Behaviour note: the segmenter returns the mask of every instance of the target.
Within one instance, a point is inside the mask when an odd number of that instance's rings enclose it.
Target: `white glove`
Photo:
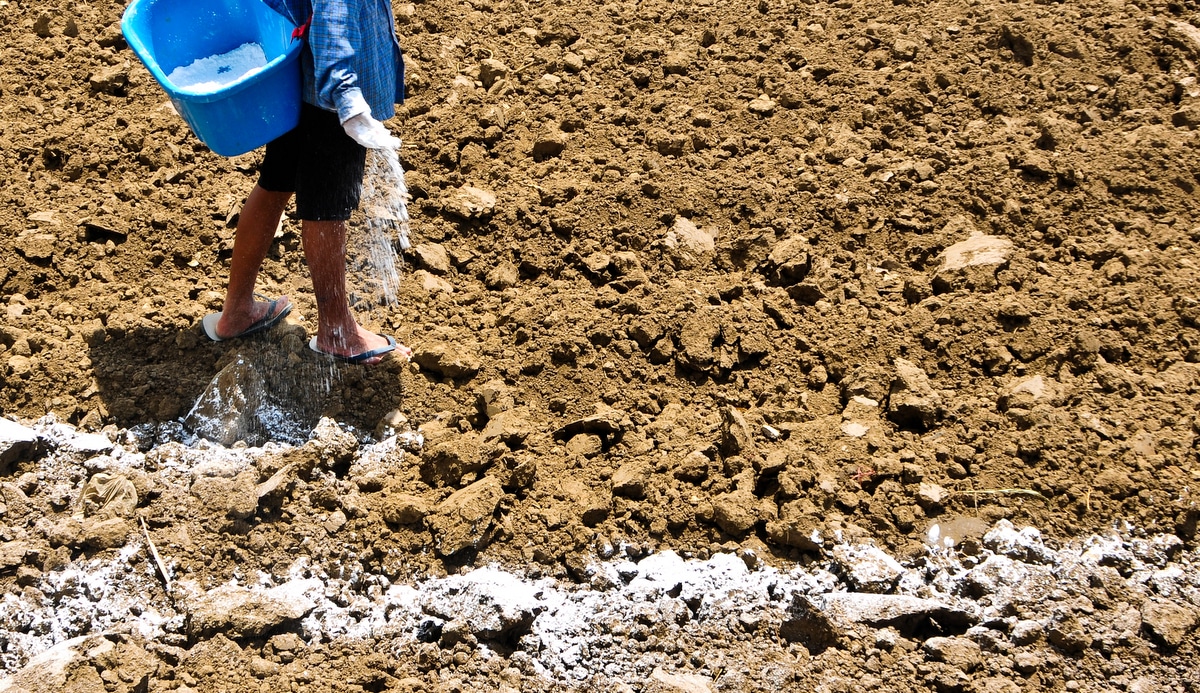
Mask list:
[[[343,127],[346,133],[359,144],[368,149],[398,149],[401,144],[400,139],[392,135],[381,122],[377,121],[367,113],[361,113],[350,118],[343,123]]]

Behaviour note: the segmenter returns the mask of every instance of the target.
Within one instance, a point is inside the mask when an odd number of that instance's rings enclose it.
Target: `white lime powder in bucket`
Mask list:
[[[237,81],[261,71],[267,64],[266,54],[260,44],[248,42],[227,53],[201,58],[188,65],[176,68],[168,76],[168,80],[178,88],[194,92],[213,92]]]

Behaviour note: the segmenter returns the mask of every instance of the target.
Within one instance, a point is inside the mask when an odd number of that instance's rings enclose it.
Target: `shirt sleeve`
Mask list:
[[[319,102],[334,106],[342,123],[357,115],[370,111],[362,92],[358,76],[354,70],[355,46],[361,44],[360,27],[362,0],[312,0],[313,18],[309,31],[309,43],[313,58],[314,78]]]

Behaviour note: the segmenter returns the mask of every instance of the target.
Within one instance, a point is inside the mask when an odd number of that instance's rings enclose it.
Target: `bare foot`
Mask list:
[[[236,308],[228,308],[223,310],[216,329],[217,335],[224,339],[240,336],[261,323],[270,323],[271,319],[284,314],[291,309],[290,299],[285,295],[273,301],[253,301],[246,309]]]
[[[402,344],[396,343],[394,349],[387,349],[393,343],[386,337],[374,333],[357,325],[355,331],[344,337],[335,333],[331,335],[319,333],[314,341],[317,349],[323,353],[351,360],[355,363],[365,365],[373,365],[381,362],[386,354],[394,353],[405,361],[412,359],[412,349]],[[359,360],[359,355],[377,350],[385,350],[378,355]]]

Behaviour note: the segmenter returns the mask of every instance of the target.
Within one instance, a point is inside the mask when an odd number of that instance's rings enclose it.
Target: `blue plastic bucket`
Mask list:
[[[299,61],[302,41],[292,38],[293,24],[259,0],[133,0],[123,15],[121,26],[128,43],[164,90],[197,137],[216,154],[233,157],[263,145],[297,126],[301,102],[301,79]],[[172,84],[168,77],[177,67],[190,65],[198,59],[226,54],[247,43],[258,43],[263,49],[268,63],[262,70],[210,91],[185,89]]]

